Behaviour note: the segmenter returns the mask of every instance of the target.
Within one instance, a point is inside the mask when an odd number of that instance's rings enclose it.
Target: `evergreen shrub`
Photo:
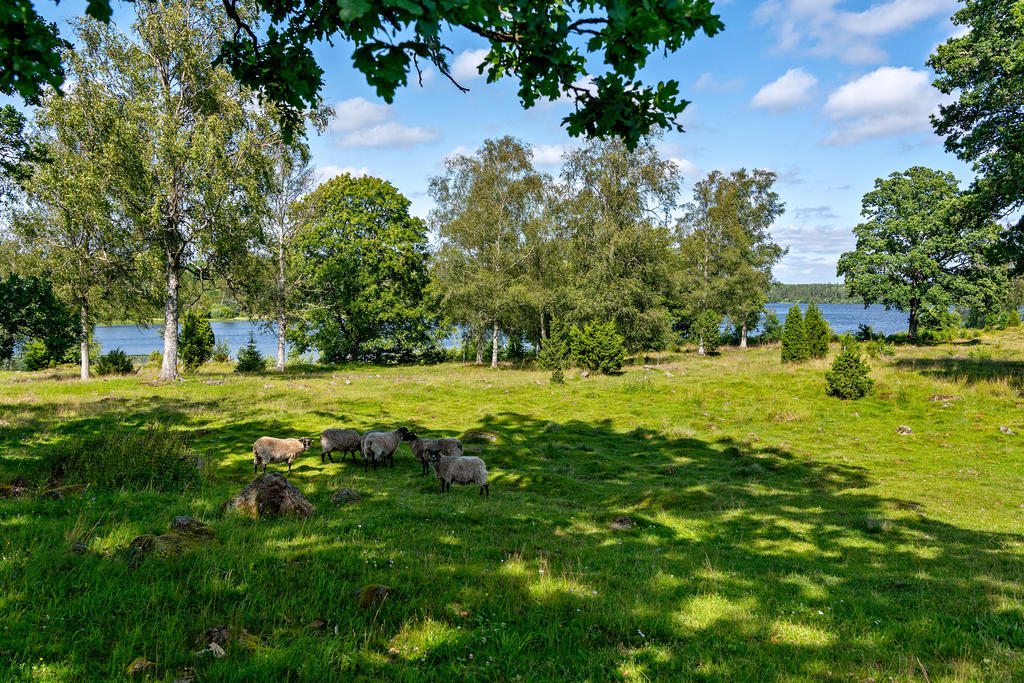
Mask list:
[[[243,373],[261,373],[265,371],[267,363],[266,359],[258,349],[254,338],[251,334],[248,344],[239,349],[237,356],[236,372]]]
[[[605,323],[589,323],[581,329],[574,327],[572,337],[572,354],[577,365],[593,372],[601,372],[607,374],[617,371],[621,368],[625,360],[626,351],[624,339],[615,330],[614,323],[610,321]]]
[[[124,374],[130,374],[134,372],[134,365],[130,357],[122,350],[118,348],[100,356],[95,366],[95,372],[99,375]]]
[[[827,356],[832,335],[832,329],[821,313],[820,309],[812,302],[809,306],[804,317],[804,325],[809,357],[814,358],[823,358]]]
[[[793,305],[788,313],[784,325],[781,349],[781,361],[786,362],[802,362],[810,358],[803,317],[798,306]]]
[[[179,353],[186,369],[193,371],[213,357],[215,338],[209,321],[196,311],[190,311],[185,315],[179,340]]]
[[[873,381],[868,376],[870,369],[868,365],[862,360],[859,343],[850,335],[844,335],[841,342],[843,350],[835,357],[830,370],[825,372],[826,390],[829,395],[844,399],[855,399],[863,397],[872,389]]]

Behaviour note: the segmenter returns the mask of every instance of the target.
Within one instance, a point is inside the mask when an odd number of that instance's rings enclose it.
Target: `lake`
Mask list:
[[[818,304],[821,311],[836,333],[855,332],[860,324],[869,324],[878,332],[889,334],[907,330],[907,315],[896,310],[886,311],[882,305],[873,305],[866,308],[859,304]],[[144,356],[155,350],[162,350],[162,326],[108,325],[96,325],[94,339],[100,343],[103,353],[118,348],[132,356]],[[211,325],[217,342],[227,342],[233,357],[237,357],[238,349],[248,343],[250,334],[254,337],[258,349],[265,355],[275,357],[277,348],[276,332],[268,326],[244,320],[231,321],[212,321]],[[776,312],[783,322],[792,304],[769,303],[767,308]],[[801,310],[806,311],[807,304],[800,304]],[[449,343],[454,344],[454,335]]]

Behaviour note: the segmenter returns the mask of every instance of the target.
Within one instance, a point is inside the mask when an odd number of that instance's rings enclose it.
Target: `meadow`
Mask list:
[[[22,478],[29,493],[0,501],[0,680],[121,680],[137,656],[156,664],[144,674],[156,680],[637,681],[728,680],[1024,680],[1024,332],[925,347],[898,347],[894,357],[870,360],[876,391],[858,402],[826,397],[823,376],[827,360],[783,367],[776,348],[730,349],[711,359],[688,353],[639,360],[617,376],[570,377],[564,385],[550,384],[544,371],[466,366],[290,368],[284,375],[242,377],[215,363],[181,383],[156,386],[141,382],[156,374],[78,382],[74,368],[36,373],[0,372],[0,485]],[[444,495],[402,444],[393,468],[368,472],[351,461],[321,465],[318,443],[297,462],[290,479],[319,510],[309,520],[222,516],[219,506],[252,479],[252,443],[258,436],[313,436],[328,427],[400,427],[428,436],[461,436],[489,465],[491,498],[463,485]],[[203,458],[202,477],[176,489],[160,476],[118,487],[102,463],[133,444],[153,444]],[[140,533],[163,533],[176,515],[193,515],[214,527],[217,541],[178,556],[130,558],[124,548]],[[61,476],[95,479],[83,493],[47,498],[60,462],[72,454],[95,469]],[[204,650],[203,631],[223,625],[240,634],[219,658]],[[380,604],[360,605],[361,589],[377,583],[392,589]],[[338,507],[328,497],[343,486],[358,492],[363,501]]]

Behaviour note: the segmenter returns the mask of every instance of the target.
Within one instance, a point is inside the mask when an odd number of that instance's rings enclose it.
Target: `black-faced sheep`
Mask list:
[[[416,436],[405,427],[401,427],[396,430],[389,432],[372,431],[364,434],[362,438],[361,450],[364,461],[364,467],[367,471],[372,460],[375,472],[378,461],[389,460],[392,468],[394,467],[394,453],[402,442],[415,440]]]
[[[445,456],[436,451],[429,454],[429,459],[434,468],[435,475],[441,482],[442,493],[450,489],[451,484],[479,484],[481,497],[485,494],[489,499],[489,485],[487,481],[487,471],[485,463],[480,458],[472,456]]]
[[[459,439],[455,438],[429,439],[418,438],[409,442],[409,444],[414,456],[422,463],[422,477],[427,474],[429,462],[429,457],[432,452],[437,452],[443,455],[454,456],[463,456],[463,444]]]
[[[302,453],[308,450],[312,440],[308,437],[281,439],[270,437],[261,437],[253,444],[254,464],[254,472],[258,472],[258,468],[262,465],[264,473],[268,463],[288,462],[288,471],[290,475],[292,462]]]
[[[333,463],[332,452],[338,452],[342,454],[340,461],[344,462],[346,456],[351,453],[354,460],[357,453],[361,453],[361,436],[357,431],[350,429],[326,429],[320,434],[321,451],[321,463],[325,464],[325,457]]]

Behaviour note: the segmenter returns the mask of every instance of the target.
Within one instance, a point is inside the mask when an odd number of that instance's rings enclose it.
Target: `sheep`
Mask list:
[[[325,429],[320,436],[320,441],[322,450],[320,463],[325,464],[325,457],[333,463],[332,452],[336,451],[342,453],[341,461],[344,462],[346,456],[351,453],[354,460],[356,453],[361,453],[361,436],[357,431],[350,429]]]
[[[444,455],[453,456],[459,456],[463,455],[463,444],[459,439],[455,438],[429,439],[419,438],[409,442],[411,449],[416,458],[422,463],[422,472],[421,476],[426,476],[428,470],[429,456],[431,452],[439,452]]]
[[[254,473],[258,471],[259,466],[262,465],[264,474],[268,463],[288,462],[288,474],[291,473],[292,462],[302,453],[308,450],[312,440],[308,437],[281,439],[270,437],[261,437],[253,443],[254,465]]]
[[[452,483],[461,484],[469,484],[474,483],[480,486],[480,495],[489,498],[489,485],[487,481],[487,472],[485,463],[480,458],[473,456],[445,456],[436,451],[429,453],[429,459],[434,468],[435,475],[441,482],[442,493],[449,489]]]
[[[389,432],[371,431],[364,434],[362,438],[361,450],[364,461],[364,468],[368,471],[370,461],[373,460],[373,467],[375,472],[378,460],[389,460],[392,468],[394,467],[394,453],[402,442],[415,440],[417,436],[404,427],[400,427],[396,430]]]

